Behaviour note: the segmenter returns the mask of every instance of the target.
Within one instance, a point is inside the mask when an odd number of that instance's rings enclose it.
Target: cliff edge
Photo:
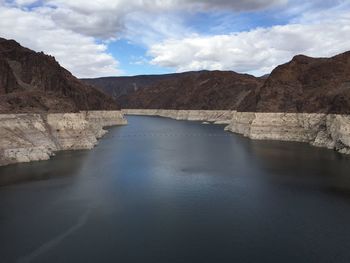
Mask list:
[[[57,62],[54,57],[35,52],[22,46],[14,40],[7,40],[0,37],[0,166],[15,163],[49,159],[57,151],[63,150],[90,149],[97,144],[97,140],[107,132],[102,127],[126,124],[126,120],[116,103],[111,97],[79,80]]]
[[[288,63],[281,65],[274,69],[263,85],[254,90],[246,100],[245,105],[241,105],[240,111],[260,112],[307,113],[346,114],[350,114],[350,51],[349,51],[330,58],[314,58],[301,55],[296,56]]]
[[[111,97],[74,77],[71,73],[59,65],[54,57],[46,55],[41,52],[36,52],[21,46],[20,44],[13,40],[7,40],[0,37],[0,113],[29,113],[52,112],[75,112],[91,110],[118,110],[119,108],[116,103]]]

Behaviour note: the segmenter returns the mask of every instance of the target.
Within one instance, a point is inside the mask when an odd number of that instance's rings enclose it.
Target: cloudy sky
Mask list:
[[[276,65],[287,62],[295,55],[300,53],[312,56],[330,56],[350,50],[350,0],[171,0],[13,0],[0,0],[0,36],[13,39],[32,49],[54,55],[60,63],[78,77],[91,77],[123,75],[154,74],[206,69],[211,70],[230,70],[253,74],[259,76],[270,72]]]

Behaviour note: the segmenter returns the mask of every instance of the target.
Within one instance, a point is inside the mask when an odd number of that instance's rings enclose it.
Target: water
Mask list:
[[[16,165],[0,168],[0,177],[3,183],[11,178],[27,181],[0,188],[0,262],[148,262],[152,263],[261,262],[287,262],[295,263],[350,262],[350,158],[328,150],[315,148],[305,144],[293,143],[254,141],[223,131],[223,127],[151,117],[129,117],[129,126],[112,128],[96,148],[90,151],[62,152],[50,161]]]

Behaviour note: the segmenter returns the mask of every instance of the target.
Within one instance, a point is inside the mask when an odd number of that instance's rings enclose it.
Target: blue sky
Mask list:
[[[350,5],[349,0],[312,0],[308,1],[294,0],[176,0],[98,0],[94,1],[78,0],[0,0],[0,36],[14,39],[29,48],[55,56],[60,63],[78,77],[92,77],[149,74],[158,74],[196,70],[229,70],[256,75],[262,75],[268,73],[279,64],[287,62],[296,54],[302,54],[319,57],[332,56],[350,49]]]
[[[122,75],[132,75],[155,74],[164,74],[173,72],[174,70],[166,67],[162,67],[148,63],[149,58],[147,56],[147,48],[142,45],[136,44],[125,39],[121,39],[108,44],[108,52],[114,56],[119,62],[119,66],[122,71]]]

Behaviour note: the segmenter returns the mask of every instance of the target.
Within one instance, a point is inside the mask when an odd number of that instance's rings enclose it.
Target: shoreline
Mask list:
[[[250,112],[241,112],[226,110],[174,110],[140,109],[123,109],[122,112],[126,115],[132,115],[155,116],[166,117],[178,120],[183,120],[209,122],[216,124],[227,124],[225,130],[242,135],[251,139],[258,140],[273,140],[282,141],[301,142],[308,143],[313,146],[331,149],[343,154],[350,154],[350,115],[309,113],[272,113]]]
[[[0,114],[0,166],[18,163],[46,160],[55,155],[55,152],[67,150],[81,150],[94,148],[98,144],[98,139],[108,132],[103,128],[113,126],[122,125],[126,125],[127,121],[124,117],[122,111],[82,111],[78,113],[68,113],[18,114]]]
[[[171,118],[177,120],[182,120],[208,122],[215,124],[226,125],[225,130],[256,140],[270,140],[300,142],[308,143],[313,146],[331,149],[343,154],[350,154],[350,115],[307,113],[269,113],[241,112],[226,110],[161,110],[139,109],[128,109],[117,111],[84,111],[76,113],[12,114],[0,114],[0,166],[18,163],[47,160],[58,151],[92,149],[98,144],[98,140],[108,132],[103,128],[127,124],[127,120],[123,115],[157,116]]]

